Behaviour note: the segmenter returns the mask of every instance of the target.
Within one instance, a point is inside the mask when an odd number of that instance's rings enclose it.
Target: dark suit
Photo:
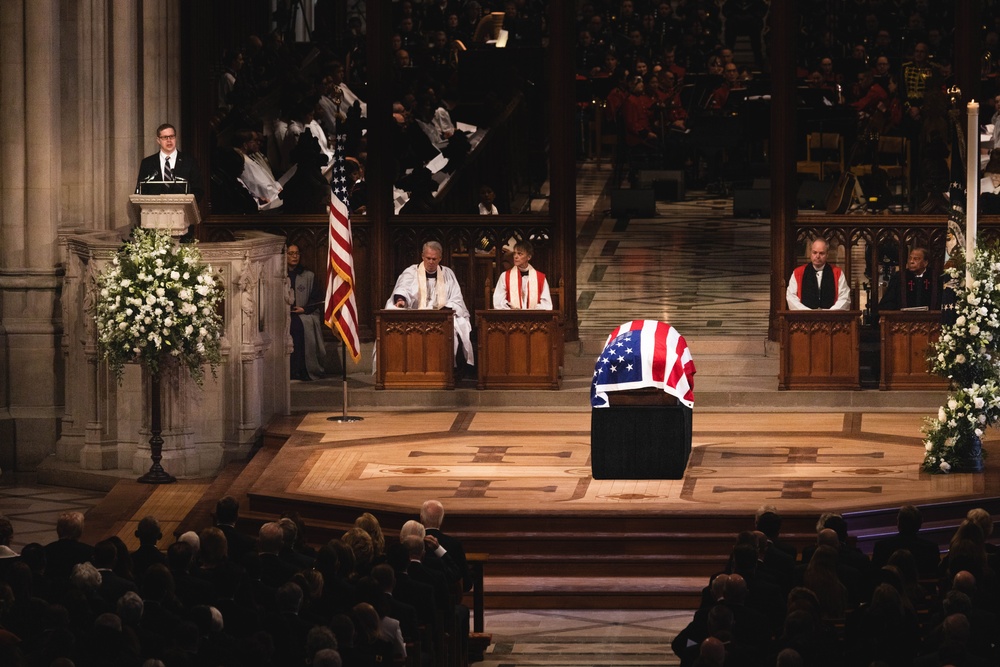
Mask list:
[[[463,546],[459,540],[435,528],[427,528],[425,534],[435,537],[440,545],[444,548],[457,568],[462,581],[462,588],[463,592],[467,592],[471,590],[473,584],[471,572],[469,568]]]
[[[240,562],[248,554],[256,552],[257,546],[257,540],[253,537],[238,530],[235,526],[227,524],[217,524],[217,526],[224,534],[227,540],[228,558],[234,562]]]
[[[171,171],[175,180],[183,179],[188,182],[189,192],[195,195],[196,199],[200,200],[204,193],[204,184],[201,173],[195,159],[188,154],[177,151],[171,157]],[[139,193],[141,184],[146,181],[163,181],[160,160],[160,153],[158,152],[144,158],[141,163],[138,173],[135,192]],[[147,188],[143,188],[142,194],[166,194],[163,192],[151,191]]]
[[[167,565],[167,556],[154,545],[141,545],[138,549],[131,554],[134,574],[136,579],[140,579],[142,574],[153,564],[160,564]]]
[[[116,574],[110,569],[101,568],[99,571],[101,575],[101,583],[98,591],[100,595],[107,604],[107,610],[115,610],[118,600],[127,592],[138,592],[136,584],[131,580]]]
[[[396,577],[396,585],[393,591],[393,598],[413,607],[416,612],[419,623],[427,626],[437,631],[439,626],[435,612],[436,607],[435,594],[433,586],[415,580],[406,572],[397,572]]]
[[[73,565],[91,561],[93,553],[93,546],[75,540],[67,539],[60,539],[45,545],[44,550],[46,558],[46,575],[50,581],[68,580],[72,572]]]
[[[872,555],[872,567],[878,569],[887,564],[888,560],[896,550],[905,549],[913,555],[919,572],[922,577],[932,577],[936,575],[940,559],[940,549],[937,543],[917,535],[904,535],[898,534],[878,540],[874,543]]]
[[[396,598],[390,594],[382,593],[385,607],[386,615],[395,619],[399,622],[401,631],[406,641],[414,641],[418,640],[419,621],[415,607]]]
[[[408,564],[407,572],[412,580],[432,586],[434,593],[434,602],[437,609],[445,613],[450,613],[452,603],[449,583],[445,574],[419,561],[412,561]]]
[[[905,283],[900,286],[900,272],[893,273],[884,294],[878,305],[878,310],[896,310],[903,308],[926,306],[931,310],[936,310],[940,308],[940,281],[938,277],[933,275],[928,268],[919,278],[911,271],[904,268]]]

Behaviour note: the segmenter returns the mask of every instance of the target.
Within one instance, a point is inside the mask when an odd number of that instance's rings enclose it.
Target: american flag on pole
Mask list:
[[[349,218],[349,201],[343,149],[345,135],[338,135],[336,141],[331,183],[333,190],[331,201],[328,245],[329,255],[324,319],[328,327],[338,332],[355,363],[360,359],[360,346],[356,303],[354,291],[354,276],[352,236]]]
[[[675,397],[687,407],[693,407],[694,402],[693,391],[695,368],[693,360],[684,338],[669,324],[653,320],[634,320],[621,325],[610,334],[603,350],[596,363],[591,390],[592,408],[609,407],[607,392],[654,387],[659,388]]]

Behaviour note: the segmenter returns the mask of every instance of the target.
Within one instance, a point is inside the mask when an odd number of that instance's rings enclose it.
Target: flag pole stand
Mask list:
[[[339,416],[332,416],[327,418],[328,421],[346,423],[358,422],[363,421],[364,417],[349,415],[347,413],[348,392],[347,389],[347,364],[346,343],[342,341],[342,384],[343,388],[342,409],[342,414]]]

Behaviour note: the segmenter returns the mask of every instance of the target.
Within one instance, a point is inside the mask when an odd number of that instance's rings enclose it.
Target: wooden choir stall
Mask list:
[[[550,289],[554,310],[517,310],[481,309],[476,311],[478,374],[478,389],[559,389],[564,355],[564,340],[563,285],[561,279],[559,285]],[[495,279],[491,276],[486,279],[483,292],[485,304],[491,303]]]
[[[802,311],[780,311],[781,351],[779,378],[779,389],[858,389],[860,385],[859,342],[859,324],[861,312],[853,310],[806,310]]]
[[[928,356],[930,345],[938,339],[941,326],[941,311],[909,311],[880,311],[881,355],[881,375],[880,390],[903,389],[942,389],[948,386],[947,378],[929,373]]]
[[[560,368],[563,357],[563,324],[559,312],[554,310],[477,310],[476,315],[478,338],[478,389],[506,388],[515,389],[558,389],[560,385]]]

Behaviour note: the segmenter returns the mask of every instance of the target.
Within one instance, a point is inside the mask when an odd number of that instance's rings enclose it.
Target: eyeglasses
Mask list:
[[[163,135],[158,137],[158,139],[165,140],[172,140],[176,139],[176,135]]]
[[[300,256],[300,252],[298,251],[289,251],[285,253],[288,256]]]

